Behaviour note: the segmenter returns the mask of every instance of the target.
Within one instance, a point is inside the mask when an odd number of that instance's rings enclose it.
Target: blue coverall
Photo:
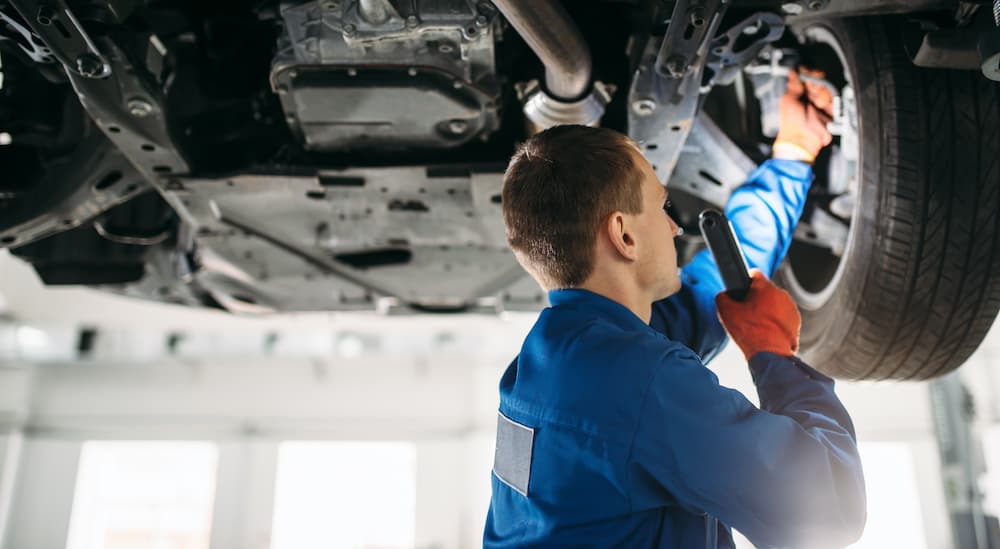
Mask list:
[[[760,547],[844,546],[859,537],[866,515],[862,470],[850,417],[835,395],[833,381],[794,358],[758,352],[749,365],[761,401],[759,409],[738,392],[719,385],[717,377],[703,365],[723,347],[727,337],[716,315],[714,299],[724,286],[708,251],[700,253],[682,271],[682,291],[653,305],[652,318],[648,325],[621,304],[582,289],[549,291],[550,307],[543,311],[501,380],[497,450],[492,478],[492,496],[484,537],[484,547],[651,547],[692,548],[733,546],[730,528],[735,528]],[[788,249],[813,174],[805,163],[770,159],[732,194],[726,208],[750,265],[771,276]]]

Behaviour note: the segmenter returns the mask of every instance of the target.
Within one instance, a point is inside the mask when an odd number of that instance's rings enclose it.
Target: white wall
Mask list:
[[[11,430],[0,436],[0,548],[6,538],[12,513],[12,506],[18,478],[24,439],[20,430]]]
[[[4,548],[64,547],[77,463],[82,442],[89,439],[208,439],[219,443],[220,458],[211,547],[269,548],[277,448],[282,440],[322,439],[411,440],[417,445],[417,547],[447,549],[479,544],[489,493],[489,470],[496,405],[496,382],[509,357],[467,360],[454,357],[433,361],[421,356],[410,359],[301,361],[219,361],[211,363],[162,362],[140,365],[84,363],[39,365],[30,369],[0,370],[0,415],[27,428],[13,500],[10,528]]]
[[[26,437],[22,449],[9,526],[4,547],[12,548],[63,549],[66,545],[78,463],[82,442],[75,440],[54,439],[43,437]]]
[[[447,549],[479,545],[489,497],[489,474],[496,417],[497,382],[511,355],[495,352],[465,362],[453,357],[434,362],[421,357],[375,361],[351,360],[267,362],[262,360],[203,363],[165,362],[144,365],[90,364],[46,365],[7,374],[20,382],[22,394],[7,390],[7,398],[28,409],[27,430],[7,547],[64,547],[65,525],[53,528],[52,523],[67,522],[80,442],[89,439],[208,439],[219,443],[220,465],[212,532],[212,547],[269,548],[277,445],[284,439],[324,439],[412,440],[417,444],[417,547]],[[940,484],[926,385],[913,383],[839,384],[839,392],[855,419],[861,441],[903,441],[911,445],[921,486],[925,533],[929,548],[949,547],[951,543]],[[736,387],[754,397],[750,379],[735,347],[730,349],[712,365],[724,384]]]

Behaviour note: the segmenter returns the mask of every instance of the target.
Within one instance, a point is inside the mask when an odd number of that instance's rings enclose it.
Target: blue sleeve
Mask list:
[[[735,190],[728,201],[725,211],[733,226],[750,267],[759,269],[771,278],[790,247],[795,226],[803,211],[806,195],[812,180],[811,167],[803,162],[771,159],[765,162],[751,174],[746,183]],[[707,250],[703,250],[681,271],[682,289],[677,294],[653,304],[650,325],[671,339],[692,348],[706,364],[721,350],[726,341],[726,334],[717,317],[714,298],[725,287],[712,256]]]
[[[688,349],[660,352],[658,369],[643,401],[641,414],[632,444],[629,467],[633,508],[649,508],[673,503],[706,512],[742,533],[759,547],[808,547],[820,542],[825,546],[846,546],[860,538],[866,518],[864,481],[853,426],[847,412],[834,393],[834,382],[798,360],[763,352],[751,358],[750,365],[761,401],[761,409],[754,406],[738,392],[719,385],[717,379]]]

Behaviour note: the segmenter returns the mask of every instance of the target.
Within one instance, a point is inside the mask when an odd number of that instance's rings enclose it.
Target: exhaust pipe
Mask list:
[[[520,89],[525,113],[529,121],[529,132],[534,133],[555,125],[572,124],[597,125],[615,88],[592,80],[592,59],[589,49],[580,32],[558,0],[493,0],[494,4],[542,62],[545,67],[545,89],[530,83]]]
[[[589,90],[592,70],[592,62],[589,49],[580,32],[557,0],[494,0],[494,4],[544,64],[546,71],[546,87],[555,99],[567,102],[578,100]]]

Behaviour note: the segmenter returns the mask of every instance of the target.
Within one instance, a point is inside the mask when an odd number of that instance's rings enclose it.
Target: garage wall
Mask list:
[[[281,440],[413,440],[417,446],[417,547],[445,549],[478,545],[489,496],[489,471],[495,415],[477,425],[474,410],[496,408],[496,384],[501,368],[480,363],[432,362],[419,359],[376,362],[359,360],[267,362],[164,363],[139,366],[85,364],[36,366],[29,377],[23,369],[21,392],[5,391],[4,402],[30,408],[5,547],[64,547],[80,449],[84,440],[157,439],[213,440],[218,443],[220,457],[212,536],[212,547],[269,548],[277,451]],[[492,390],[477,388],[479,380],[487,380]]]
[[[4,547],[11,548],[45,548],[62,549],[66,544],[78,463],[82,441],[55,439],[40,437],[29,437],[24,440],[14,494],[13,504],[10,510],[10,519]]]
[[[405,360],[345,361],[306,361],[267,362],[262,361],[175,362],[138,366],[79,364],[39,367],[35,374],[31,408],[31,423],[35,433],[86,435],[98,429],[102,435],[137,436],[182,434],[224,437],[242,433],[346,437],[373,438],[432,433],[452,433],[467,427],[473,403],[469,396],[470,368],[454,363],[420,364]]]
[[[85,363],[39,366],[10,375],[20,380],[21,392],[9,391],[4,396],[30,412],[6,547],[64,547],[80,443],[89,439],[189,439],[217,441],[220,459],[212,535],[213,547],[269,548],[277,448],[283,439],[413,440],[417,451],[417,547],[446,549],[479,545],[489,497],[489,476],[496,419],[496,384],[509,357],[501,354],[465,362],[450,359],[432,363],[425,358],[379,360],[166,362],[139,366]],[[838,391],[855,418],[861,441],[904,441],[914,448],[915,464],[920,478],[925,532],[929,549],[952,545],[942,496],[926,385],[907,383],[840,384]],[[713,365],[723,383],[754,396],[751,382],[737,350],[730,348]]]

